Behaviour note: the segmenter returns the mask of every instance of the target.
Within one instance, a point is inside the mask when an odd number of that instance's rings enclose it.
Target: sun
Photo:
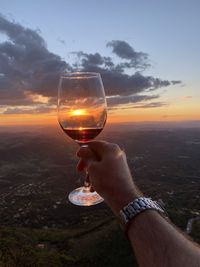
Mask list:
[[[77,109],[75,110],[71,110],[70,113],[71,116],[80,116],[87,115],[88,114],[86,110],[82,109]]]

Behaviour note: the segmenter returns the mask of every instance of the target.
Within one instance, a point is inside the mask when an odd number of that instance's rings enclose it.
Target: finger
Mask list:
[[[101,160],[104,154],[105,154],[106,148],[108,143],[104,141],[90,141],[92,142],[88,142],[88,146],[96,157],[97,160]]]
[[[121,151],[120,147],[116,144],[110,143],[103,141],[92,141],[88,143],[88,145],[89,147],[99,160],[100,160],[106,155],[112,154],[112,155],[120,152]]]
[[[93,158],[93,160],[95,159],[95,155],[89,147],[80,147],[80,148],[77,153],[77,156],[84,159],[85,161],[92,160]]]

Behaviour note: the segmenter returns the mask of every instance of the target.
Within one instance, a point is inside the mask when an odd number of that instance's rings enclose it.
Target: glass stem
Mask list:
[[[87,193],[93,192],[93,191],[90,180],[88,171],[87,170],[86,168],[85,172],[86,176],[85,174],[84,183],[84,190],[83,188],[84,192],[89,192]],[[82,147],[88,148],[88,145],[86,144],[78,144]]]
[[[86,175],[84,181],[84,187],[89,187],[90,189],[91,185],[89,177],[89,174],[87,170],[85,171]]]

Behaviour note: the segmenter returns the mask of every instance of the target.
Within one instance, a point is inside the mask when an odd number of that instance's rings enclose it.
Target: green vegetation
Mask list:
[[[103,225],[101,224],[91,228],[86,227],[77,229],[50,229],[46,230],[38,229],[16,228],[0,228],[0,267],[47,267],[82,266],[82,267],[91,266],[138,266],[132,256],[132,252],[130,246],[115,221],[110,221]]]

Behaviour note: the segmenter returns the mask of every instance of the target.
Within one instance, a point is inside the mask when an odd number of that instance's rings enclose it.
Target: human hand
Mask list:
[[[119,211],[119,210],[135,198],[136,198],[142,195],[137,188],[133,181],[127,162],[125,153],[120,149],[118,145],[101,141],[93,141],[88,143],[88,147],[81,147],[77,153],[77,156],[81,158],[77,166],[77,171],[82,171],[87,168],[92,185],[97,192],[102,196],[107,203],[116,215]]]

